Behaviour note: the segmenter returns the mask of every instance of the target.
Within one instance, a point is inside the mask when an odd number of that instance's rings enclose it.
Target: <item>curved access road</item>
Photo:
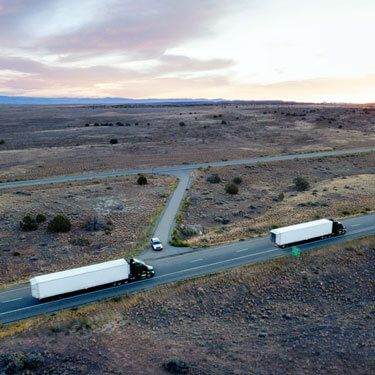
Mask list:
[[[154,278],[119,286],[100,289],[86,293],[46,302],[40,302],[31,296],[29,284],[23,284],[0,291],[0,323],[8,323],[45,313],[49,313],[64,309],[77,307],[82,305],[109,298],[153,288],[157,286],[197,277],[244,265],[273,259],[291,254],[289,249],[282,249],[273,246],[268,238],[264,237],[237,242],[227,245],[197,250],[190,249],[188,253],[181,255],[152,261],[156,274]],[[304,252],[322,247],[373,234],[375,233],[375,213],[362,216],[354,217],[343,221],[347,228],[347,234],[340,236],[304,244],[299,247]]]

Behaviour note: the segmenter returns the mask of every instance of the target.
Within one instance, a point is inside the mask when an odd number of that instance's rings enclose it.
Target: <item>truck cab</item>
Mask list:
[[[144,262],[135,258],[131,258],[129,262],[130,268],[130,274],[131,274],[130,278],[133,280],[138,280],[146,278],[150,278],[154,276],[155,272],[153,267],[144,263]]]
[[[346,229],[344,225],[341,222],[330,219],[332,221],[333,225],[332,230],[332,234],[337,235],[341,235],[346,233]]]

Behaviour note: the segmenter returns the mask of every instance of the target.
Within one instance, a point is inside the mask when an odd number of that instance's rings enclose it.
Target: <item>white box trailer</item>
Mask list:
[[[34,277],[30,280],[31,292],[32,296],[40,300],[46,298],[92,288],[108,284],[113,284],[118,282],[134,280],[153,276],[154,272],[153,267],[147,265],[141,261],[134,259],[130,259],[130,264],[124,259],[119,259],[111,261],[73,269],[48,274]]]
[[[322,219],[289,226],[281,228],[274,229],[270,231],[271,235],[271,241],[275,244],[282,247],[295,243],[336,235],[344,234],[346,231],[344,226],[339,222],[329,219]]]

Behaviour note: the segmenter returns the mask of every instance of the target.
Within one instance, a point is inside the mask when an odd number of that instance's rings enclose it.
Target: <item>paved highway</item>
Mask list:
[[[188,164],[141,169],[127,170],[120,170],[101,172],[95,172],[78,175],[63,176],[21,181],[7,182],[0,183],[0,189],[19,188],[29,186],[44,185],[54,183],[59,183],[83,181],[93,179],[103,179],[111,177],[135,175],[139,173],[150,174],[167,174],[176,175],[183,171],[192,171],[201,167],[204,168],[211,166],[216,167],[235,165],[252,164],[276,161],[289,160],[298,158],[301,159],[343,155],[347,154],[372,152],[375,151],[375,147],[371,147],[369,148],[365,148],[329,151],[315,152],[300,154],[295,154],[276,156],[268,156],[244,159],[202,163]]]
[[[238,242],[228,245],[202,249],[176,248],[169,246],[168,242],[180,204],[191,183],[191,175],[194,170],[200,167],[251,164],[285,160],[313,158],[375,151],[375,148],[341,150],[300,154],[264,157],[206,163],[202,163],[134,170],[128,170],[92,173],[81,175],[66,176],[5,183],[0,183],[0,189],[5,189],[48,184],[53,183],[61,183],[130,175],[141,173],[166,174],[173,175],[179,178],[179,183],[169,200],[154,229],[154,235],[160,237],[166,248],[161,252],[157,252],[147,249],[141,254],[141,259],[147,260],[155,267],[156,275],[153,279],[142,281],[127,285],[98,290],[91,292],[48,302],[41,303],[31,297],[30,289],[28,284],[24,284],[0,291],[0,322],[5,323],[41,314],[78,306],[106,298],[151,288],[156,286],[202,275],[241,265],[265,260],[289,254],[290,250],[283,250],[273,247],[268,238],[261,238]],[[375,233],[375,215],[367,215],[344,220],[349,232],[344,236],[302,245],[303,251]]]
[[[40,302],[31,296],[29,284],[24,284],[0,291],[0,323],[6,323],[45,313],[49,313],[63,309],[76,307],[96,301],[134,292],[150,289],[156,286],[196,277],[220,271],[231,268],[290,255],[290,249],[281,249],[273,246],[268,238],[256,238],[227,245],[197,250],[189,249],[188,253],[177,256],[171,256],[153,261],[152,264],[155,268],[156,275],[154,278],[115,287],[111,287],[52,301]],[[302,252],[361,237],[375,233],[375,213],[362,216],[354,217],[343,221],[348,230],[346,235],[308,243],[300,246]]]

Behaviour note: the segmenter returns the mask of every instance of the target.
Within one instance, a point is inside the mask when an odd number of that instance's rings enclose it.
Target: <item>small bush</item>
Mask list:
[[[212,175],[208,177],[207,178],[207,182],[211,183],[216,184],[221,182],[221,178],[220,177],[217,173]]]
[[[36,218],[36,222],[38,223],[42,223],[46,221],[46,216],[42,213],[38,213],[40,214],[37,214]]]
[[[110,144],[117,144],[118,143],[118,139],[114,138],[110,140]]]
[[[86,122],[85,127],[90,127],[90,125],[91,124],[87,123]]]
[[[70,240],[70,244],[74,245],[75,246],[86,246],[90,245],[90,241],[87,239],[81,238],[78,238]]]
[[[94,215],[87,218],[84,224],[84,229],[87,231],[99,231],[104,230],[105,226],[103,222],[98,216]]]
[[[301,176],[297,176],[293,181],[295,185],[296,190],[299,191],[306,191],[310,187],[309,183],[306,178]]]
[[[145,175],[141,174],[141,176],[140,174],[137,180],[137,184],[140,185],[146,185],[148,183],[147,179]]]
[[[233,178],[232,182],[237,185],[240,185],[242,182],[242,178],[239,176],[237,176]]]
[[[224,120],[222,120],[221,123],[223,125],[227,125],[227,122]]]
[[[278,196],[278,201],[280,201],[280,202],[284,200],[285,197],[283,192],[281,192]]]
[[[35,373],[36,369],[43,367],[45,360],[43,354],[38,352],[12,352],[14,353],[1,354],[0,360],[1,360],[3,372],[1,373],[8,374],[26,374]]]
[[[1,145],[5,144],[5,140],[1,139],[0,140],[0,145]]]
[[[125,125],[121,122],[116,122],[117,127],[118,126],[122,126],[121,127]]]
[[[34,231],[38,229],[38,226],[36,220],[29,215],[26,215],[20,222],[20,229],[23,231]]]
[[[173,374],[187,374],[190,372],[190,368],[188,364],[187,364],[183,361],[177,358],[173,358],[163,363],[163,367],[166,372]]]
[[[60,233],[69,232],[71,228],[71,223],[69,219],[65,216],[60,214],[60,215],[55,216],[48,224],[48,231],[54,233]]]
[[[233,195],[238,194],[239,190],[238,186],[237,185],[233,183],[230,183],[225,186],[225,191],[229,194]]]
[[[180,123],[179,121],[179,126],[183,127],[183,126],[187,125],[182,121]]]

